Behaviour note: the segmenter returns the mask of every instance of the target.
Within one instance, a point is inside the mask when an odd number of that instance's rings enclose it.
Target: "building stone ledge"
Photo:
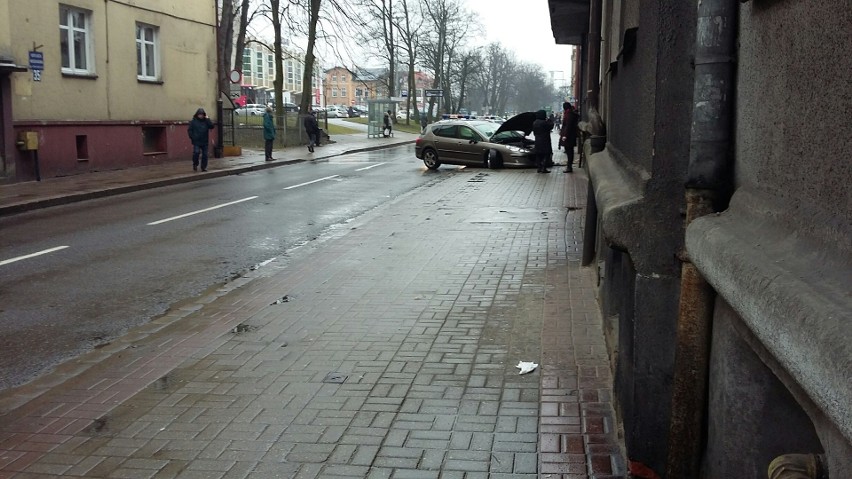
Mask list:
[[[631,170],[619,151],[609,144],[601,152],[590,154],[589,142],[586,142],[589,175],[600,217],[600,225],[604,239],[614,247],[626,251],[636,251],[637,232],[641,230],[641,212],[645,198],[643,192],[649,178],[646,172]],[[639,264],[636,270],[640,270]]]
[[[852,276],[852,262],[841,246],[814,236],[814,230],[803,226],[809,219],[796,220],[805,211],[786,208],[782,202],[766,193],[740,188],[733,197],[729,209],[722,213],[697,219],[686,230],[686,246],[690,259],[716,291],[732,306],[756,337],[848,441],[852,441],[852,418],[848,408],[852,401],[852,376],[852,298],[849,294],[849,280]]]

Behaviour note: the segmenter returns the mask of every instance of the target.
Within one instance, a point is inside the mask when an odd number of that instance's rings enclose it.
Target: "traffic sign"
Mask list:
[[[28,56],[29,60],[29,67],[32,71],[33,77],[33,81],[41,82],[41,74],[44,69],[44,56],[43,52],[35,51],[30,51]]]
[[[44,56],[43,52],[33,51],[29,51],[29,68],[35,70],[44,70]]]
[[[442,97],[444,93],[442,89],[426,89],[425,92],[425,97],[428,98],[438,97]]]

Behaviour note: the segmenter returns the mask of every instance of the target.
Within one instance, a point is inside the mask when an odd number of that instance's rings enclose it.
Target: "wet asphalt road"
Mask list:
[[[164,314],[170,307],[245,273],[249,268],[319,238],[365,212],[410,191],[457,173],[458,169],[444,166],[437,172],[427,171],[408,146],[337,157],[328,161],[292,165],[250,173],[149,190],[0,218],[0,262],[55,248],[64,248],[0,266],[0,391],[19,385],[49,370],[53,366],[116,338],[131,328]]]

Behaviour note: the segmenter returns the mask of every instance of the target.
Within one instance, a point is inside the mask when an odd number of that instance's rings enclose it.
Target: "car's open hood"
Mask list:
[[[529,135],[532,131],[536,113],[534,112],[524,112],[510,118],[500,125],[500,126],[495,132],[495,134],[505,131],[522,131],[525,135]]]

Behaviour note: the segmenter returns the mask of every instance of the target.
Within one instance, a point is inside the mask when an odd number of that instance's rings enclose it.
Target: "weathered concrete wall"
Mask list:
[[[810,420],[784,385],[760,359],[743,334],[753,341],[750,333],[730,306],[720,299],[716,305],[716,317],[713,330],[712,351],[713,360],[710,375],[710,395],[708,403],[708,444],[704,471],[707,478],[765,477],[769,463],[779,455],[791,452],[821,452],[822,448]]]
[[[684,183],[689,144],[693,73],[690,61],[694,43],[695,8],[691,2],[646,1],[624,2],[621,14],[622,28],[638,27],[635,48],[625,50],[618,64],[604,80],[608,85],[607,147],[603,152],[590,156],[589,169],[598,209],[601,229],[598,259],[608,272],[602,279],[601,297],[604,309],[609,315],[617,311],[618,357],[616,368],[616,392],[624,424],[629,459],[643,463],[659,472],[664,471],[667,452],[680,269],[679,253],[683,244]]]
[[[736,111],[735,192],[725,213],[696,220],[687,231],[686,248],[695,265],[727,304],[716,311],[713,330],[738,326],[741,336],[754,338],[746,346],[722,337],[713,345],[712,370],[725,372],[722,378],[716,373],[711,381],[710,435],[705,460],[708,477],[729,477],[732,469],[761,470],[771,454],[825,451],[831,477],[852,477],[852,417],[850,413],[852,376],[852,298],[848,295],[852,268],[852,191],[849,186],[852,169],[849,153],[852,149],[852,85],[850,81],[852,41],[852,11],[847,0],[751,1],[740,6],[740,17]],[[787,411],[783,418],[753,410],[755,399],[773,406],[769,409]],[[753,357],[770,367],[760,367],[753,359],[740,364],[725,358],[726,348],[733,348],[739,357]],[[753,409],[741,426],[732,420],[732,408]],[[796,443],[794,434],[805,435],[812,428],[819,439]],[[764,443],[756,449],[745,445]]]

